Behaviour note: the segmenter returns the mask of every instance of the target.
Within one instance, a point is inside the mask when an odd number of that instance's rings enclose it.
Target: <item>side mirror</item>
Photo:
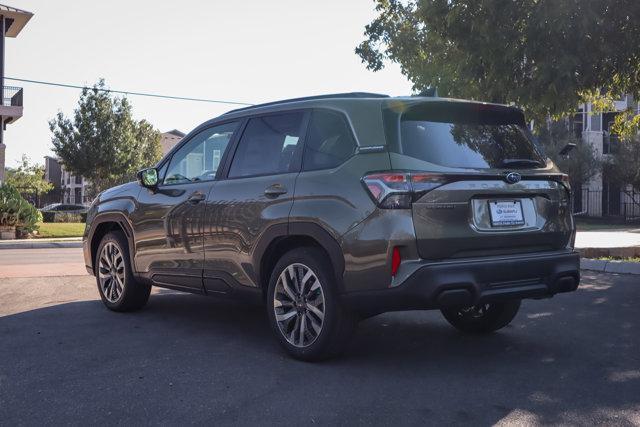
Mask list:
[[[156,168],[149,168],[141,170],[137,174],[137,179],[140,184],[144,187],[153,190],[157,188],[158,184],[158,172]]]
[[[576,147],[576,144],[574,143],[568,143],[560,150],[559,155],[564,156],[565,156]]]

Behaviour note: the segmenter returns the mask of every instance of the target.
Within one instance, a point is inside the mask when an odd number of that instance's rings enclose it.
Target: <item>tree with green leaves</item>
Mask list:
[[[640,137],[636,136],[633,138],[625,138],[619,141],[614,151],[605,162],[604,167],[605,172],[610,181],[624,185],[631,184],[635,189],[640,189]],[[622,190],[626,192],[626,187]]]
[[[569,175],[570,183],[573,188],[578,189],[582,185],[587,183],[601,170],[602,162],[595,150],[592,146],[578,139],[570,129],[565,120],[552,122],[539,129],[537,137],[539,142],[544,148],[546,153],[563,172]],[[577,146],[566,155],[560,155],[561,150],[570,142]]]
[[[67,171],[84,177],[91,182],[91,190],[94,195],[105,189],[134,179],[137,171],[157,162],[161,158],[160,133],[146,120],[136,121],[132,116],[132,107],[126,97],[114,97],[107,89],[103,79],[92,88],[83,90],[72,118],[67,118],[61,111],[48,123],[52,132],[53,150]]]
[[[45,194],[53,188],[53,184],[45,180],[45,169],[43,165],[31,163],[29,157],[23,154],[20,165],[15,168],[6,168],[6,183],[11,185],[16,188],[22,193],[31,194]]]
[[[555,118],[567,116],[583,101],[604,97],[612,98],[626,93],[640,95],[640,0],[602,0],[598,1],[552,0],[375,0],[378,15],[365,29],[365,39],[355,50],[370,70],[380,70],[388,60],[400,64],[402,71],[412,82],[416,91],[437,87],[439,95],[505,103],[514,103],[524,108],[529,117],[536,118],[540,126],[549,115]]]

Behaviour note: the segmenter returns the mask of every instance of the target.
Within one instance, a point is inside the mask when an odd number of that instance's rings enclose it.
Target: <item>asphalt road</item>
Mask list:
[[[491,336],[477,337],[462,335],[446,324],[436,312],[390,313],[370,319],[360,325],[345,356],[319,365],[289,360],[271,336],[263,309],[226,303],[215,299],[155,290],[147,307],[138,313],[111,313],[100,304],[92,277],[0,278],[0,425],[41,424],[276,424],[469,424],[473,425],[520,424],[640,425],[640,281],[637,276],[596,275],[584,272],[583,283],[578,292],[542,301],[527,301],[511,326]]]

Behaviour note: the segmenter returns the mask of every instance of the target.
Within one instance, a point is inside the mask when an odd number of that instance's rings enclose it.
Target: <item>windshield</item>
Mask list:
[[[412,113],[403,115],[401,122],[401,135],[400,146],[401,154],[443,166],[465,168],[533,168],[546,166],[545,158],[542,152],[530,138],[528,130],[511,115],[505,115],[498,112],[485,112],[481,114],[465,114],[462,110],[450,115],[436,114],[420,114]]]

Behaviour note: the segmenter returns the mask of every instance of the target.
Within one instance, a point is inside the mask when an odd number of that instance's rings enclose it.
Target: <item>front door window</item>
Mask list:
[[[222,156],[234,132],[238,126],[238,122],[233,122],[206,129],[195,136],[183,146],[173,155],[164,178],[164,185],[184,184],[193,182],[213,180],[220,165]]]

